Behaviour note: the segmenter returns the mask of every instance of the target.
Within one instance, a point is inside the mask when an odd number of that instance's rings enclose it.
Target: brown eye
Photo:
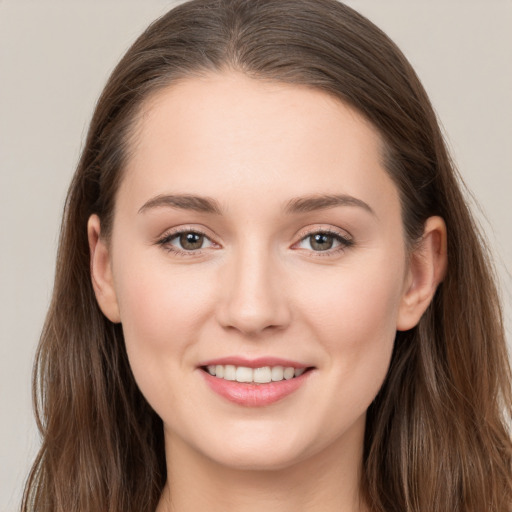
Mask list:
[[[332,248],[334,244],[334,236],[326,233],[318,233],[310,236],[310,244],[313,250],[318,251],[323,251],[328,250]]]
[[[196,250],[202,248],[205,239],[204,235],[198,233],[192,232],[187,232],[179,235],[178,240],[179,238],[179,243],[184,250]]]
[[[207,236],[199,232],[193,231],[180,231],[168,235],[161,239],[158,243],[170,252],[179,253],[184,253],[189,252],[195,255],[194,251],[214,247],[215,245]]]
[[[337,233],[326,231],[317,231],[310,234],[301,239],[297,247],[302,249],[306,249],[317,253],[324,252],[328,254],[333,254],[351,246],[354,244],[353,240]]]

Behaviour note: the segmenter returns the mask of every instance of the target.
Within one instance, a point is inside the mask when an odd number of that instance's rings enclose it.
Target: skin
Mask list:
[[[424,238],[413,254],[406,251],[398,192],[381,163],[382,143],[377,131],[357,112],[319,90],[254,80],[232,71],[186,80],[165,89],[147,100],[135,129],[133,150],[118,192],[111,240],[102,239],[100,218],[92,216],[88,222],[93,282],[100,307],[111,321],[122,322],[130,364],[140,389],[164,423],[169,480],[157,511],[277,511],[365,511],[359,492],[365,416],[387,373],[396,330],[413,328],[427,307],[446,265],[446,235],[443,221],[435,216],[426,222]],[[199,363],[225,356],[282,357],[314,367],[305,383],[288,397],[266,407],[244,407],[227,401],[206,386]],[[294,198],[324,194],[347,195],[369,205],[347,204],[286,214],[285,207]],[[154,198],[169,194],[190,194],[217,200],[218,214],[150,203]],[[169,235],[177,230],[205,233],[202,249],[188,251]],[[347,245],[331,237],[332,248],[323,251],[312,245],[312,234],[327,231],[352,241]]]

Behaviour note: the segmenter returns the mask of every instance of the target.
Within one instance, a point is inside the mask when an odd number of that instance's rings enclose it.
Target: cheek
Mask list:
[[[145,337],[155,341],[163,336],[168,336],[180,329],[181,324],[192,323],[198,319],[212,291],[208,289],[208,282],[197,268],[185,267],[178,271],[159,257],[149,258],[143,254],[139,257],[133,255],[120,261],[119,271],[116,275],[116,292],[122,319],[123,327],[130,332],[144,333]]]
[[[382,261],[377,265],[366,265],[338,270],[330,280],[324,281],[330,285],[324,288],[317,288],[303,303],[303,310],[310,312],[304,317],[328,356],[327,366],[337,380],[337,385],[332,388],[332,400],[342,401],[350,408],[363,412],[375,397],[387,373],[392,352],[396,333],[396,324],[403,283],[403,267]]]
[[[212,292],[203,276],[196,269],[192,272],[185,269],[179,272],[167,265],[146,259],[140,264],[141,259],[132,254],[129,258],[124,258],[117,267],[119,271],[116,275],[116,287],[126,348],[133,373],[143,393],[157,385],[161,385],[164,392],[164,380],[173,375],[173,369],[177,370],[190,363],[190,351],[199,337],[200,325],[204,323],[204,317],[209,314]]]
[[[320,280],[313,275],[311,280],[302,280],[304,287],[301,292],[297,292],[297,296],[302,298],[302,310],[311,312],[307,316],[310,322],[315,324],[318,329],[324,330],[328,339],[336,339],[345,338],[346,342],[352,340],[357,345],[376,337],[381,333],[395,332],[397,315],[402,293],[404,274],[403,266],[394,265],[389,261],[383,260],[374,265],[363,262],[353,266],[348,265],[344,268],[336,268]],[[365,339],[359,339],[366,333]],[[343,337],[349,333],[353,335]],[[373,336],[367,337],[370,332]]]

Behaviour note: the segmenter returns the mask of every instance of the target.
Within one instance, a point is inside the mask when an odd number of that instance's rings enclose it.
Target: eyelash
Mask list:
[[[202,255],[202,249],[189,250],[189,251],[180,249],[170,244],[170,242],[184,234],[192,234],[202,236],[209,240],[214,245],[218,245],[211,240],[209,236],[201,230],[196,228],[192,229],[182,229],[168,233],[158,240],[156,243],[161,246],[169,252],[181,257],[190,257]],[[354,241],[350,238],[342,235],[335,231],[327,229],[320,229],[318,230],[301,233],[299,241],[294,246],[309,238],[320,234],[330,236],[340,245],[334,249],[319,251],[310,250],[317,257],[332,257],[354,245]]]
[[[319,230],[307,231],[300,234],[299,242],[293,245],[297,245],[305,240],[312,237],[316,235],[326,235],[333,238],[337,242],[339,243],[339,246],[333,249],[329,249],[324,251],[318,251],[310,250],[316,257],[330,257],[335,256],[344,251],[348,248],[352,247],[354,243],[353,239],[342,235],[338,232],[333,230],[327,229],[317,229]]]

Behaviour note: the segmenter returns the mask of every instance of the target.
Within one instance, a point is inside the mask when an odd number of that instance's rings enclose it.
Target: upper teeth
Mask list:
[[[240,366],[228,365],[207,365],[207,371],[212,375],[227,380],[245,383],[268,383],[272,381],[280,381],[284,379],[288,380],[303,374],[306,368],[299,368],[278,366],[270,367],[252,368]]]

